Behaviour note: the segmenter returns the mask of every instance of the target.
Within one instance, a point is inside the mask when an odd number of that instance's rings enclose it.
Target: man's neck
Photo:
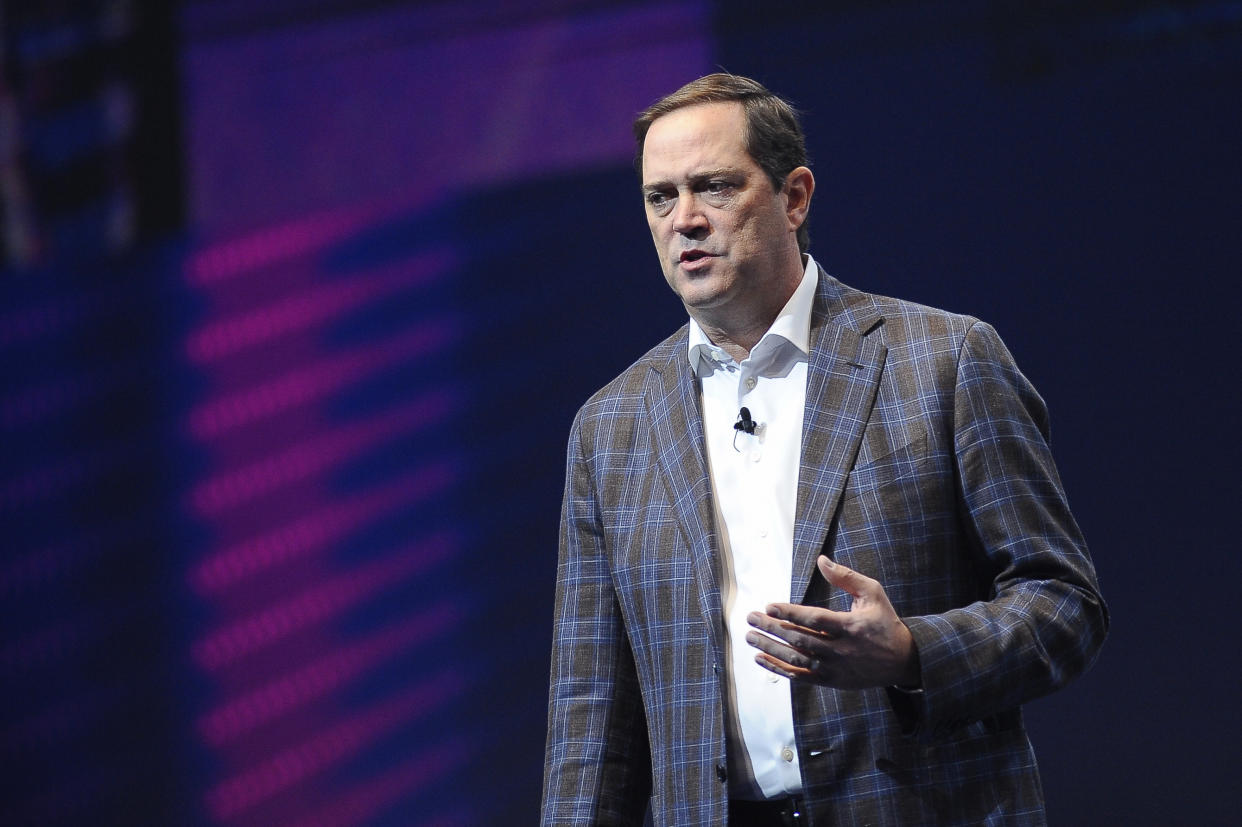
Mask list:
[[[748,358],[750,352],[770,328],[799,285],[805,272],[805,264],[800,254],[797,259],[797,270],[792,269],[780,283],[783,288],[778,292],[774,292],[766,303],[757,307],[752,304],[744,309],[745,313],[731,314],[726,311],[718,313],[708,312],[698,312],[687,309],[711,342],[724,350],[738,363]]]
[[[748,358],[750,352],[771,326],[776,315],[775,312],[767,322],[758,324],[742,330],[731,330],[715,327],[710,323],[700,319],[696,319],[700,327],[713,344],[717,345],[731,356],[737,362],[741,362]]]

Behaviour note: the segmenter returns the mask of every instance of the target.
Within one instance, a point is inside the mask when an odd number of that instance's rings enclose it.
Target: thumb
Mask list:
[[[826,555],[820,555],[817,560],[818,567],[825,580],[832,586],[843,590],[855,597],[859,597],[865,587],[864,576],[843,565],[836,563]]]

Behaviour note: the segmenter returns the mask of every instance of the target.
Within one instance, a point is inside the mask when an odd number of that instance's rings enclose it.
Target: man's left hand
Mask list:
[[[753,612],[746,618],[755,629],[747,633],[747,641],[759,651],[756,661],[771,671],[792,679],[806,680],[840,689],[855,689],[895,685],[913,687],[920,684],[918,654],[909,630],[897,615],[880,583],[821,555],[818,559],[819,571],[832,586],[844,590],[854,597],[850,611],[838,612],[817,607],[786,603],[769,604],[765,613]]]

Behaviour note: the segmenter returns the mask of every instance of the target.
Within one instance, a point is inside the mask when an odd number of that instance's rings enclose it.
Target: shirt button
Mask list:
[[[747,388],[753,390],[757,384],[757,380],[753,377],[748,377],[745,382]]]
[[[751,458],[753,462],[759,462],[762,457],[762,452],[760,449],[756,449],[751,452]]]
[[[788,747],[781,750],[780,756],[783,760],[787,762],[792,762],[794,758],[794,754],[793,750]]]
[[[766,538],[768,535],[768,530],[765,528],[761,528],[758,533],[761,538]]]

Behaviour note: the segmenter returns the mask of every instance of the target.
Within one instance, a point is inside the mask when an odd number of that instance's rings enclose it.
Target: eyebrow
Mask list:
[[[742,170],[738,168],[724,167],[714,169],[699,171],[692,173],[688,176],[688,180],[691,184],[718,177],[732,177],[742,174]],[[662,179],[643,184],[640,189],[645,193],[675,188],[674,182],[667,179]]]

